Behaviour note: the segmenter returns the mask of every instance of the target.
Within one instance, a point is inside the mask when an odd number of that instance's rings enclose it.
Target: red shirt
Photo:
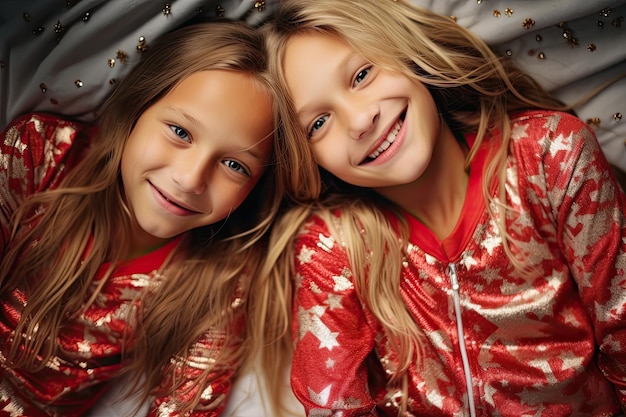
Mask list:
[[[0,354],[0,415],[21,416],[82,416],[89,410],[104,392],[107,382],[119,372],[123,343],[135,326],[139,295],[154,283],[155,274],[171,251],[176,247],[181,239],[176,239],[149,254],[129,261],[115,270],[95,302],[80,316],[65,323],[57,341],[57,352],[42,371],[34,373],[8,367]],[[8,236],[9,217],[25,197],[36,192],[56,187],[65,174],[75,166],[96,131],[91,127],[42,114],[30,114],[15,120],[0,136],[1,159],[0,174],[0,224],[4,236]],[[224,367],[223,373],[210,375],[211,381],[206,383],[201,401],[192,417],[214,417],[219,415],[225,406],[225,400],[217,406],[213,403],[229,393],[234,369]],[[185,361],[184,372],[191,377],[202,372],[204,362],[215,355],[215,348],[223,341],[223,334],[209,330],[196,344]],[[8,348],[6,341],[10,338],[20,317],[20,306],[26,301],[22,292],[16,290],[11,299],[0,300],[0,353]],[[150,416],[179,416],[173,396],[156,399],[151,408]],[[103,264],[94,280],[101,278],[108,265]],[[10,160],[12,171],[6,170]]]
[[[416,219],[406,213],[411,232],[399,287],[407,308],[426,336],[422,365],[409,368],[408,409],[410,416],[470,416],[513,416],[611,416],[620,413],[626,402],[626,198],[616,182],[591,130],[582,121],[568,114],[553,112],[525,112],[513,118],[506,179],[507,229],[516,244],[537,269],[528,277],[515,272],[503,249],[501,235],[486,211],[481,188],[484,148],[472,163],[465,205],[455,229],[442,241]],[[309,219],[296,243],[296,287],[293,324],[295,347],[291,380],[294,391],[310,416],[397,416],[401,383],[393,383],[387,375],[396,367],[396,354],[383,328],[357,294],[343,242],[330,234],[327,224],[317,215]],[[376,366],[368,366],[366,360],[374,358]]]

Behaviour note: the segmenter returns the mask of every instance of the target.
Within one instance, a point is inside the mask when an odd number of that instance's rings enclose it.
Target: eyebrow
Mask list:
[[[178,108],[174,107],[165,106],[165,109],[176,117],[180,117],[184,119],[195,128],[199,130],[205,130],[204,127],[200,121],[182,110]]]
[[[169,112],[176,116],[181,117],[189,123],[195,128],[199,130],[206,130],[203,124],[197,119],[180,109],[175,107],[165,106],[164,108]],[[259,153],[254,151],[254,147],[266,140],[271,139],[274,133],[274,129],[270,134],[256,141],[253,145],[246,148],[238,149],[233,152],[244,152],[250,154],[254,158],[263,163],[263,159]]]

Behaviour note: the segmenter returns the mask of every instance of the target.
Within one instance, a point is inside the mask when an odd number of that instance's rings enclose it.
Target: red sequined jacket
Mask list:
[[[441,241],[420,222],[407,214],[411,232],[401,278],[401,293],[409,311],[426,335],[422,365],[409,368],[409,416],[614,416],[622,411],[626,402],[626,198],[616,182],[591,130],[580,120],[568,114],[549,112],[526,112],[514,117],[507,172],[506,204],[514,209],[506,218],[508,232],[536,267],[534,276],[524,276],[514,271],[502,248],[501,235],[487,213],[481,191],[481,179],[486,151],[481,150],[472,164],[467,195],[460,220],[451,235]],[[389,380],[388,375],[394,368],[396,355],[379,323],[357,295],[343,243],[330,235],[328,225],[315,215],[305,225],[296,243],[296,290],[294,308],[295,351],[291,378],[293,389],[310,416],[398,416],[397,404],[403,386]],[[372,354],[377,365],[365,366]],[[367,381],[384,381],[376,386]]]
[[[138,294],[149,286],[158,269],[179,240],[175,240],[155,251],[136,259],[117,269],[104,287],[96,302],[77,318],[66,324],[57,341],[58,351],[42,371],[34,373],[7,366],[4,353],[21,313],[14,306],[25,301],[17,290],[11,300],[0,299],[0,416],[60,416],[67,417],[84,415],[103,393],[109,380],[119,371],[124,333],[132,329],[135,323],[128,319],[129,312],[136,311]],[[68,170],[74,166],[95,132],[87,126],[42,114],[32,114],[21,117],[5,128],[0,137],[0,226],[4,237],[9,236],[8,223],[10,215],[25,197],[36,192],[55,187]],[[206,385],[197,411],[190,415],[197,417],[214,417],[219,415],[225,406],[225,400],[216,406],[216,399],[222,400],[230,392],[233,369],[212,375],[211,383]],[[221,343],[222,335],[211,332],[197,342],[194,350],[186,360],[185,372],[190,376],[198,375],[207,359],[215,355],[214,348]],[[150,410],[150,416],[179,416],[173,396],[156,399]],[[98,279],[108,268],[105,263],[94,279]],[[9,177],[8,164],[12,166]]]

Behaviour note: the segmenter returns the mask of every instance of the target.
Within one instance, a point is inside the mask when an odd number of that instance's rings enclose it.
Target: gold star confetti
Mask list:
[[[128,55],[124,51],[118,50],[116,52],[116,57],[120,62],[124,64],[126,63],[128,59]]]
[[[535,21],[531,18],[527,18],[523,20],[521,26],[525,29],[529,29],[533,27],[535,25]]]

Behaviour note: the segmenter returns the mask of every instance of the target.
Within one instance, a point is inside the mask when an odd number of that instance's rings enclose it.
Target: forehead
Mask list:
[[[161,101],[161,105],[177,109],[199,122],[208,131],[224,136],[228,135],[234,138],[244,139],[248,138],[255,143],[269,134],[273,129],[272,97],[260,81],[253,75],[241,71],[219,70],[198,71],[185,78],[172,89]]]
[[[296,102],[319,95],[321,88],[331,87],[333,83],[337,82],[349,72],[350,63],[358,57],[357,53],[344,41],[333,35],[308,32],[294,36],[287,42],[284,55],[283,64],[285,79],[288,89]]]
[[[319,67],[326,63],[333,63],[337,60],[343,59],[346,54],[354,53],[354,50],[343,40],[334,35],[312,32],[305,32],[293,36],[287,41],[283,61],[285,72],[294,72],[291,70],[302,70],[308,68],[314,71]]]

